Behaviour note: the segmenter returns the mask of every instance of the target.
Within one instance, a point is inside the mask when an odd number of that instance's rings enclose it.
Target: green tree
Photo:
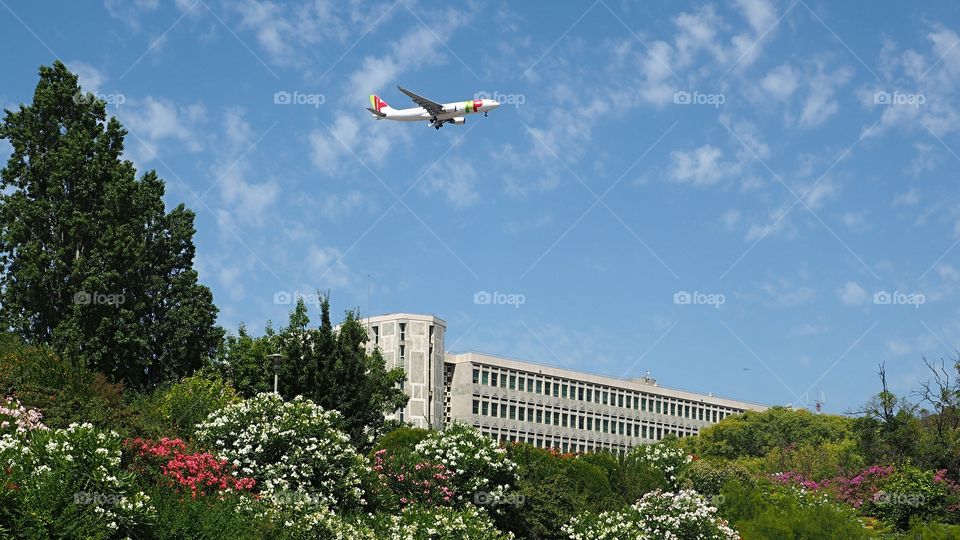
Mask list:
[[[81,91],[76,78],[59,60],[51,67],[41,66],[32,105],[21,105],[16,112],[6,110],[0,129],[0,137],[8,140],[14,150],[0,176],[0,322],[32,344],[50,343],[54,350],[110,377],[140,388],[190,373],[215,351],[223,331],[214,325],[217,313],[209,288],[200,285],[193,264],[194,213],[180,205],[166,213],[163,201],[164,183],[153,170],[137,178],[132,162],[121,159],[126,131],[114,117],[107,119],[104,103]]]
[[[250,337],[242,326],[238,337],[228,337],[215,365],[224,375],[232,380],[236,389],[245,396],[273,389],[273,367],[266,355],[279,352],[283,356],[278,377],[279,393],[286,398],[301,395],[328,410],[339,410],[343,417],[343,429],[361,450],[369,450],[374,440],[396,425],[387,423],[384,415],[405,406],[408,397],[402,389],[404,373],[402,368],[387,369],[385,361],[378,349],[367,355],[365,346],[368,339],[367,330],[356,312],[348,311],[343,322],[335,328],[331,322],[328,296],[324,295],[320,303],[321,319],[319,327],[311,327],[307,306],[301,298],[290,315],[288,325],[275,333],[268,327],[266,335],[258,338]]]
[[[773,407],[763,412],[747,411],[742,414],[731,416],[701,431],[699,436],[683,439],[682,444],[690,453],[703,456],[731,458],[744,457],[763,457],[773,449],[806,443],[816,445],[826,442],[839,442],[852,436],[852,420],[840,416],[823,414],[814,414],[805,410],[798,410],[781,407]]]

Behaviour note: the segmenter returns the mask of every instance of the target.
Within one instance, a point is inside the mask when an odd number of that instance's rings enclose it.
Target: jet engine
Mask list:
[[[464,124],[466,119],[463,117],[456,117],[451,119],[452,123],[456,125],[460,125]]]

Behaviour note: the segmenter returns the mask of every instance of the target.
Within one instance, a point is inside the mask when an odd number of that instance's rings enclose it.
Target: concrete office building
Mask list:
[[[680,437],[696,434],[702,428],[745,410],[765,410],[766,406],[658,386],[652,378],[621,379],[478,353],[443,353],[444,321],[432,315],[393,314],[370,318],[368,350],[380,346],[389,366],[403,365],[407,372],[406,390],[411,399],[406,408],[390,416],[411,422],[418,426],[439,428],[452,422],[468,423],[495,440],[524,442],[565,452],[579,452],[603,449],[622,452],[637,444],[655,442],[670,433]]]

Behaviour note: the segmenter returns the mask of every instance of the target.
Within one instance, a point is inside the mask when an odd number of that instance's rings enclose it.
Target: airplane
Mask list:
[[[500,106],[498,101],[490,99],[481,99],[441,104],[435,102],[418,95],[398,85],[399,90],[408,96],[418,107],[403,109],[394,109],[376,95],[370,95],[370,102],[372,106],[367,108],[377,120],[414,121],[429,121],[429,125],[438,130],[446,123],[461,125],[465,123],[465,115],[482,112],[486,117],[488,112]]]

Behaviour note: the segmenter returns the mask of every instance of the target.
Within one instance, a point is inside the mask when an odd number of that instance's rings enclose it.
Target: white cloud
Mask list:
[[[721,216],[721,222],[727,230],[732,230],[738,223],[741,217],[741,212],[737,209],[727,209]]]
[[[314,273],[313,279],[324,287],[328,286],[335,287],[342,287],[350,284],[350,271],[343,259],[343,254],[336,247],[312,245],[307,249],[306,263],[310,271]]]
[[[723,162],[723,152],[712,145],[706,144],[690,152],[678,151],[671,152],[672,166],[669,172],[671,180],[680,183],[688,183],[700,187],[713,185],[725,176],[730,169],[730,165]]]
[[[227,144],[221,149],[211,173],[223,200],[229,207],[231,213],[230,222],[236,224],[261,223],[268,207],[276,201],[279,191],[279,185],[274,181],[253,182],[247,179],[251,173],[250,154],[255,152],[255,145],[254,131],[246,120],[242,109],[233,108],[226,111],[223,121],[224,139]]]
[[[244,0],[230,5],[240,16],[240,29],[252,31],[258,44],[266,50],[272,60],[282,65],[305,65],[315,58],[318,46],[327,41],[338,43],[345,42],[351,34],[372,24],[389,6],[368,5],[360,7],[357,2],[340,2],[318,1],[299,3],[276,2],[267,0]],[[367,16],[358,18],[357,8],[365,11]]]
[[[79,82],[83,92],[91,92],[96,93],[107,79],[105,75],[93,66],[84,62],[75,60],[67,63],[69,69],[78,76]]]
[[[844,286],[836,291],[838,297],[844,304],[853,306],[862,304],[866,302],[868,298],[867,292],[855,281],[848,281]]]
[[[475,188],[478,175],[474,167],[469,161],[454,161],[441,163],[432,168],[426,177],[422,179],[423,190],[427,192],[440,192],[446,197],[447,201],[457,208],[464,208],[472,205],[479,200],[479,195]]]
[[[839,110],[839,104],[836,94],[837,90],[848,82],[852,78],[853,72],[848,68],[839,68],[831,72],[825,72],[822,66],[818,66],[818,73],[811,77],[808,90],[799,119],[799,127],[810,128],[816,127],[822,124]]]
[[[910,188],[908,191],[898,194],[894,197],[893,204],[895,206],[914,206],[918,204],[920,200],[919,190],[916,188]]]
[[[844,213],[841,218],[844,224],[853,231],[862,232],[870,229],[869,214],[869,210],[864,209],[856,212],[850,211]]]
[[[793,95],[799,85],[797,72],[789,65],[785,64],[772,69],[761,81],[760,84],[762,88],[779,100],[785,101]]]
[[[141,101],[129,100],[117,113],[132,136],[127,139],[133,142],[133,160],[145,163],[151,161],[159,156],[159,145],[164,142],[173,140],[178,142],[190,152],[198,152],[203,149],[202,139],[199,133],[201,126],[206,120],[206,108],[200,103],[180,106],[168,100],[149,96]]]
[[[793,307],[807,303],[813,300],[816,296],[816,291],[813,287],[803,286],[795,287],[784,279],[776,283],[764,283],[760,288],[770,296],[776,306],[783,307]]]
[[[913,347],[908,343],[902,340],[891,340],[886,343],[887,352],[894,356],[902,356],[907,355],[913,352]]]

